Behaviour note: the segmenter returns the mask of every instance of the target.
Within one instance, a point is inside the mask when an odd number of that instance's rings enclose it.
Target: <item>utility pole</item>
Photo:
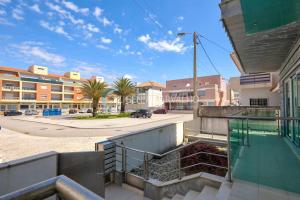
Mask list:
[[[194,94],[193,103],[193,119],[196,119],[198,115],[198,96],[197,91],[198,87],[197,74],[197,33],[195,32],[194,31],[193,36],[194,49],[193,64],[193,90]]]

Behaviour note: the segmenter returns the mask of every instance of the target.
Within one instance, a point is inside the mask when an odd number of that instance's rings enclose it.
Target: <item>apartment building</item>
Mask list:
[[[162,108],[164,104],[163,99],[162,92],[164,88],[165,90],[165,85],[162,84],[157,82],[149,81],[137,85],[136,87],[136,91],[135,95],[126,98],[127,105],[126,106],[126,110],[133,110],[143,108],[147,108],[151,109]]]
[[[43,66],[34,65],[25,70],[16,68],[4,67],[0,67],[0,111],[11,110],[40,109],[51,108],[60,108],[64,109],[75,108],[79,109],[84,108],[91,108],[91,100],[84,96],[81,90],[82,84],[87,80],[81,78],[79,72],[67,72],[63,75],[52,74],[48,73],[48,68]],[[105,101],[105,104],[111,107],[118,107],[118,102],[117,98],[113,98],[108,92],[107,96],[102,96],[100,104]]]
[[[166,83],[166,88],[163,92],[163,98],[165,107],[169,110],[193,110],[193,78],[185,78],[187,79],[169,80]],[[227,96],[227,84],[224,78],[220,75],[214,75],[210,76],[198,77],[198,101],[201,105],[206,106],[221,106],[228,105],[229,102]]]

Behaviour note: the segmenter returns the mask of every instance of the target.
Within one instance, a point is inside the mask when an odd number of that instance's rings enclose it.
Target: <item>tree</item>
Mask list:
[[[98,106],[101,95],[102,97],[103,92],[107,86],[108,85],[104,82],[100,82],[95,80],[88,80],[88,82],[83,84],[83,94],[88,97],[92,99],[92,107],[93,111],[92,113],[94,118],[96,115],[98,110]]]
[[[121,112],[122,114],[125,110],[126,101],[126,97],[129,96],[133,95],[135,92],[135,86],[131,81],[130,79],[123,77],[119,78],[113,83],[113,86],[115,90],[115,94],[119,95],[121,98]]]

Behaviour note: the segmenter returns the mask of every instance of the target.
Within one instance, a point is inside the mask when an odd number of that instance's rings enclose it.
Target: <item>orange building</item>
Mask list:
[[[60,108],[64,109],[75,108],[79,109],[91,107],[91,99],[84,97],[81,88],[86,79],[81,78],[79,72],[68,72],[63,75],[49,74],[48,72],[48,68],[43,66],[33,65],[27,70],[0,66],[0,111],[11,110],[41,109],[48,108]],[[113,109],[117,110],[119,102],[117,98],[109,98],[105,97],[105,102],[99,102],[99,106],[103,112],[105,111]]]

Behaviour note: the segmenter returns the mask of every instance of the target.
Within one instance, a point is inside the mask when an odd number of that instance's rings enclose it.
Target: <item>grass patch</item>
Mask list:
[[[123,118],[130,117],[130,113],[122,113],[118,114],[98,114],[94,117],[90,116],[77,116],[76,119],[83,120],[98,119],[108,119]]]

